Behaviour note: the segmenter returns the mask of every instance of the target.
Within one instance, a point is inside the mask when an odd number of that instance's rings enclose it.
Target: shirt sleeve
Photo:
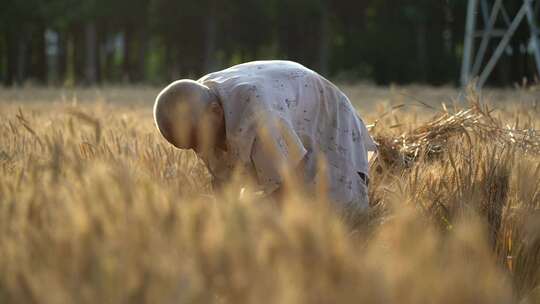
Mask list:
[[[289,123],[280,117],[271,121],[266,120],[266,123],[260,127],[252,147],[251,155],[251,159],[256,172],[259,184],[265,193],[272,193],[280,187],[283,181],[283,177],[294,170],[297,170],[300,163],[306,154],[307,151],[300,139]]]
[[[362,139],[365,147],[368,152],[377,152],[378,148],[377,149],[377,145],[369,133],[369,132],[365,124],[362,119],[358,116],[357,116],[360,122],[360,127]]]

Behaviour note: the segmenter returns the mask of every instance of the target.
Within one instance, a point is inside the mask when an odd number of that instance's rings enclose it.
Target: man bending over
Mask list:
[[[376,151],[376,146],[346,95],[324,77],[301,65],[290,61],[258,61],[241,64],[207,75],[198,80],[179,80],[172,83],[160,92],[156,99],[154,107],[154,118],[159,131],[168,142],[180,149],[193,149],[204,161],[213,177],[215,186],[222,185],[229,179],[233,171],[238,170],[252,177],[266,194],[277,196],[281,193],[285,176],[292,174],[299,178],[307,191],[313,191],[323,182],[326,186],[328,198],[340,208],[361,210],[368,207],[368,151]]]

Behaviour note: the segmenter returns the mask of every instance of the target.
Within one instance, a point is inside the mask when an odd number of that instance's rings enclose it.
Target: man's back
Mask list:
[[[308,186],[317,188],[317,174],[323,174],[319,167],[323,161],[326,165],[327,182],[330,198],[346,205],[367,205],[366,186],[362,177],[368,175],[367,150],[374,151],[375,146],[365,127],[347,97],[335,86],[323,77],[299,64],[288,61],[259,61],[238,65],[203,77],[198,81],[210,87],[220,99],[224,109],[227,138],[234,156],[239,162],[254,166],[260,184],[264,186],[270,191],[278,186],[282,181],[277,168],[284,165],[294,166],[303,159],[305,180]],[[267,160],[257,132],[260,127],[269,129],[283,157],[272,163]],[[268,121],[268,116],[279,123],[279,127],[261,126],[260,121]]]

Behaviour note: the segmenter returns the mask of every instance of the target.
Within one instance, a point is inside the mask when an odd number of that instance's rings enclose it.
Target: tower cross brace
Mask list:
[[[504,6],[503,0],[469,0],[468,4],[462,67],[461,72],[461,84],[465,86],[478,76],[477,87],[482,88],[493,71],[497,63],[507,48],[510,41],[520,24],[526,19],[531,33],[530,42],[530,48],[534,56],[538,73],[540,74],[540,32],[537,27],[535,11],[535,1],[538,6],[540,0],[521,0],[522,3],[516,15],[512,18]],[[499,40],[495,50],[485,66],[483,66],[489,45],[492,40]],[[505,27],[501,28],[496,28],[497,20],[502,17]],[[479,13],[484,27],[481,28],[476,25]],[[477,37],[480,41],[478,48],[475,48]]]

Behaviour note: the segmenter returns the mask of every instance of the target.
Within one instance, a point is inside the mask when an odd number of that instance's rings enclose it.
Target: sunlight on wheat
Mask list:
[[[134,103],[108,101],[112,88],[96,100],[84,90],[69,97],[41,100],[30,92],[20,100],[4,92],[5,103],[0,104],[0,303],[481,303],[534,303],[540,300],[540,155],[518,144],[534,145],[533,134],[515,130],[538,129],[540,113],[518,104],[502,107],[489,115],[508,128],[500,133],[484,120],[479,133],[472,129],[481,114],[468,112],[464,104],[454,112],[428,110],[432,113],[419,119],[417,108],[383,116],[373,111],[365,115],[379,121],[373,131],[385,149],[386,161],[375,161],[372,166],[371,209],[368,213],[344,217],[322,201],[314,201],[292,192],[281,206],[253,194],[237,179],[221,194],[212,193],[208,172],[192,152],[173,149],[156,133],[149,104],[134,93],[121,97]],[[406,166],[397,166],[395,160],[407,160]],[[244,187],[241,197],[236,190]]]

